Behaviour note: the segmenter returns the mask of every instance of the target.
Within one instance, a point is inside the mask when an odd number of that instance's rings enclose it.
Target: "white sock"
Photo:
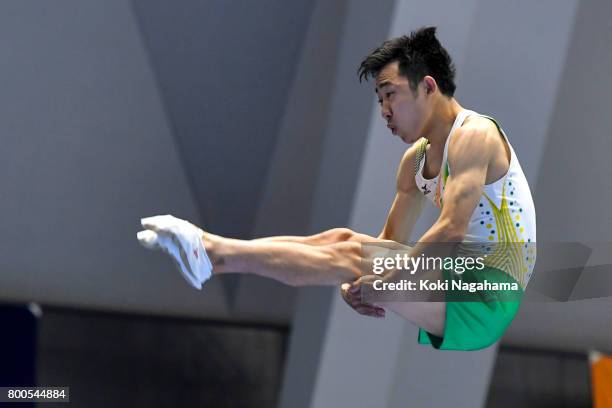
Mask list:
[[[140,221],[146,230],[138,233],[137,238],[142,245],[150,249],[160,249],[172,256],[182,275],[194,288],[201,289],[203,283],[212,276],[212,265],[204,247],[202,240],[203,231],[191,223],[169,215],[144,218]]]

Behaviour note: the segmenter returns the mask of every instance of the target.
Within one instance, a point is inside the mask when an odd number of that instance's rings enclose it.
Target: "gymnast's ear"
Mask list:
[[[437,84],[435,80],[432,76],[426,75],[423,79],[421,83],[424,91],[426,95],[427,95],[434,93],[437,89]]]

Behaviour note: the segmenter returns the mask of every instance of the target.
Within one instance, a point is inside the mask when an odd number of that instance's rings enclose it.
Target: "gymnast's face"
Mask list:
[[[410,87],[409,80],[405,77],[399,74],[399,62],[395,61],[388,64],[381,70],[376,79],[376,88],[375,90],[377,94],[382,116],[393,135],[400,137],[406,143],[413,143],[420,138],[425,127],[426,119],[429,115],[429,106],[427,94],[424,90],[425,86],[422,81],[414,92]]]

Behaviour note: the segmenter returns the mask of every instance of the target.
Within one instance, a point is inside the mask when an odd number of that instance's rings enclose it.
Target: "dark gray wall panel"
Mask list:
[[[264,185],[270,159],[297,65],[303,38],[310,19],[311,1],[304,0],[225,1],[221,0],[172,2],[159,0],[133,0],[134,10],[140,23],[178,146],[206,227],[218,234],[248,238],[252,232],[260,195]]]
[[[40,385],[69,385],[71,407],[216,407],[272,408],[276,406],[281,377],[286,330],[278,327],[223,324],[212,322],[105,313],[95,313],[53,308],[44,311],[39,323],[37,380]]]

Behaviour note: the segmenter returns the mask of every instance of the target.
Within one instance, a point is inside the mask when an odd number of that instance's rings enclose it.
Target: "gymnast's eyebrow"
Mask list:
[[[388,86],[393,85],[393,83],[392,82],[388,80],[385,80],[380,83],[379,83],[377,87],[375,87],[375,93],[377,93],[384,88]]]

